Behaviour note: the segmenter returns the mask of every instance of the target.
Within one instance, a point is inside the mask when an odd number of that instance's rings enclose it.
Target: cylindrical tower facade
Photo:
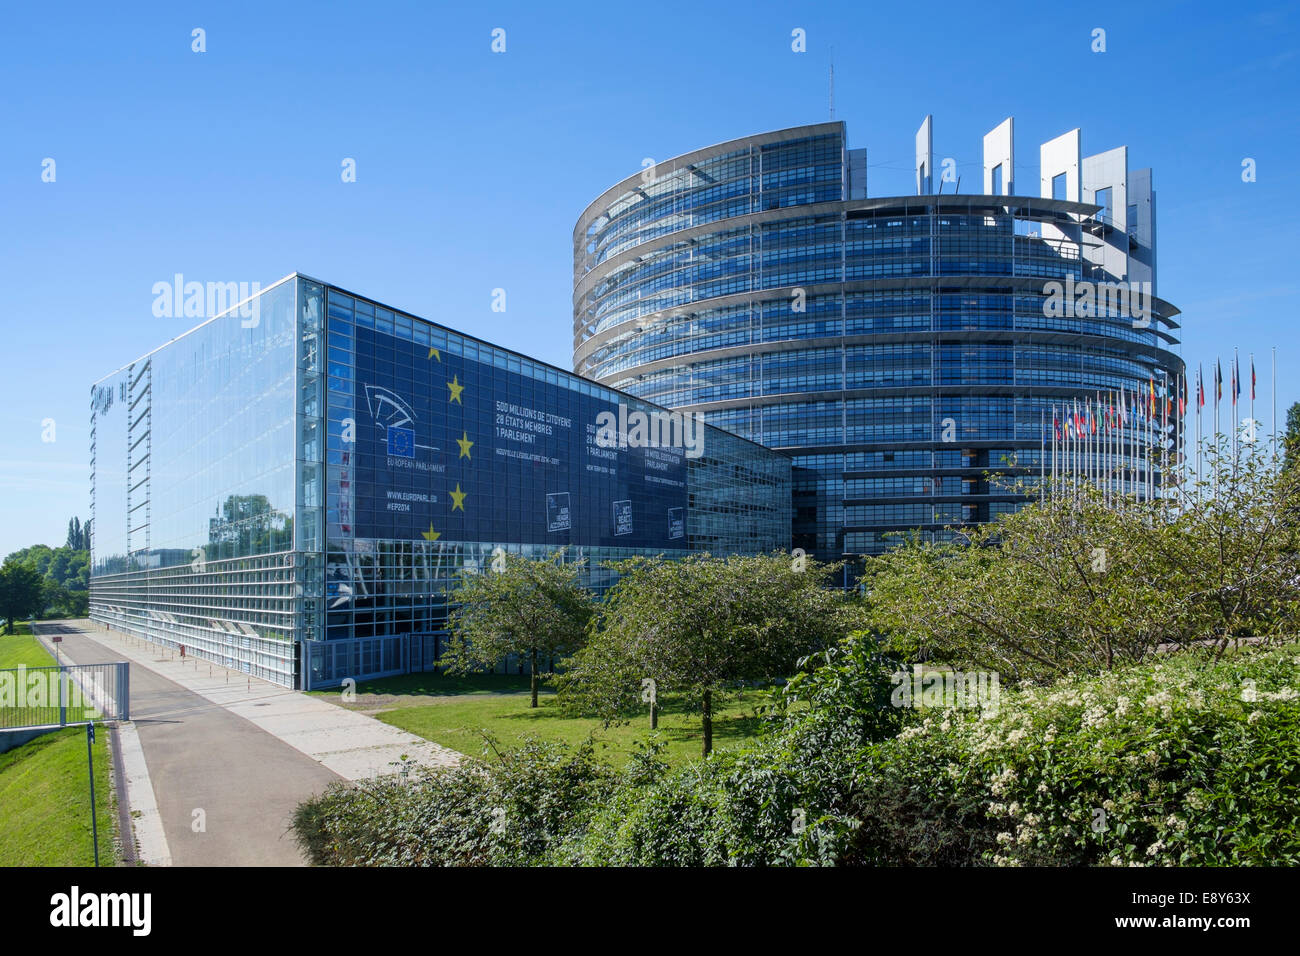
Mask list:
[[[791,546],[827,560],[881,552],[890,545],[889,532],[914,530],[941,538],[949,527],[988,521],[1026,500],[987,477],[1014,464],[1037,477],[1056,409],[1097,396],[1173,394],[1181,387],[1182,362],[1175,353],[1177,309],[1147,291],[1121,303],[1107,292],[1154,274],[1154,208],[1113,210],[1111,189],[1084,190],[1095,202],[1013,195],[938,194],[867,198],[864,157],[847,151],[844,124],[828,122],[731,141],[656,164],[610,188],[584,211],[574,231],[574,368],[579,374],[662,405],[703,414],[708,422],[792,455],[795,469]],[[1141,476],[1147,451],[1120,447]],[[1145,316],[1133,316],[1132,302],[1149,307]],[[1087,307],[1079,290],[1097,291]]]

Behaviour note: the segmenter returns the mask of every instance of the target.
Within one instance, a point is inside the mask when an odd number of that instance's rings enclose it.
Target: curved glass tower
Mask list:
[[[1077,129],[1041,146],[1039,195],[1017,195],[1011,119],[985,136],[983,192],[955,193],[946,160],[936,177],[929,116],[917,133],[917,196],[868,197],[865,150],[847,150],[845,124],[834,122],[786,129],[723,143],[657,164],[612,186],[586,208],[574,229],[574,368],[577,373],[659,404],[704,415],[707,422],[792,455],[794,462],[792,545],[825,560],[878,553],[891,545],[890,532],[914,529],[934,538],[950,527],[987,521],[1025,501],[987,479],[1013,462],[1036,477],[1053,427],[1053,410],[1103,395],[1173,394],[1181,385],[1174,307],[1155,297],[1154,202],[1150,170],[1129,172],[1126,146],[1084,158]],[[1129,491],[1147,487],[1146,450],[1130,445]],[[1144,439],[1177,449],[1177,426]]]

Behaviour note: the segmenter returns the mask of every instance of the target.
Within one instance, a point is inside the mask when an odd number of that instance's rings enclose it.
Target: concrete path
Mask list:
[[[288,829],[294,807],[339,779],[359,780],[390,772],[402,754],[423,765],[450,765],[461,758],[454,752],[334,704],[192,659],[185,661],[162,647],[82,622],[46,622],[37,626],[48,647],[50,634],[61,633],[60,654],[75,664],[127,659],[131,664],[131,712],[143,759],[130,760],[128,739],[122,743],[128,766],[128,794],[142,790],[141,775],[154,796],[167,850],[150,845],[148,800],[142,792],[132,799],[132,811],[144,811],[135,821],[143,860],[180,865],[293,865],[305,862]]]

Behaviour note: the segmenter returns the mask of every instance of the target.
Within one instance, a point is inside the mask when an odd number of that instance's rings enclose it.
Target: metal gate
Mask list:
[[[109,663],[32,667],[22,666],[0,670],[0,730],[58,727],[107,720],[129,720],[129,665],[126,661]]]

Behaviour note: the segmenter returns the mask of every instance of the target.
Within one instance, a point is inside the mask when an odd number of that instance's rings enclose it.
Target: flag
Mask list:
[[[1187,382],[1185,374],[1180,380],[1180,387],[1178,413],[1181,418],[1184,415],[1186,410],[1188,396],[1187,391]]]
[[[1205,394],[1203,382],[1203,367],[1198,366],[1197,408],[1199,415],[1199,411],[1205,404]]]
[[[1233,406],[1235,406],[1240,392],[1240,386],[1236,360],[1235,358],[1230,369],[1230,400]]]
[[[1053,421],[1053,425],[1055,433],[1055,437],[1058,442],[1062,440],[1061,423],[1054,410]]]
[[[1252,401],[1256,398],[1256,374],[1252,354],[1251,359],[1251,388],[1250,397]]]
[[[1154,417],[1155,412],[1156,392],[1153,377],[1149,377],[1149,408],[1148,415]]]
[[[1220,360],[1216,359],[1215,384],[1216,393],[1215,398],[1216,405],[1222,397],[1222,382],[1221,365]]]

